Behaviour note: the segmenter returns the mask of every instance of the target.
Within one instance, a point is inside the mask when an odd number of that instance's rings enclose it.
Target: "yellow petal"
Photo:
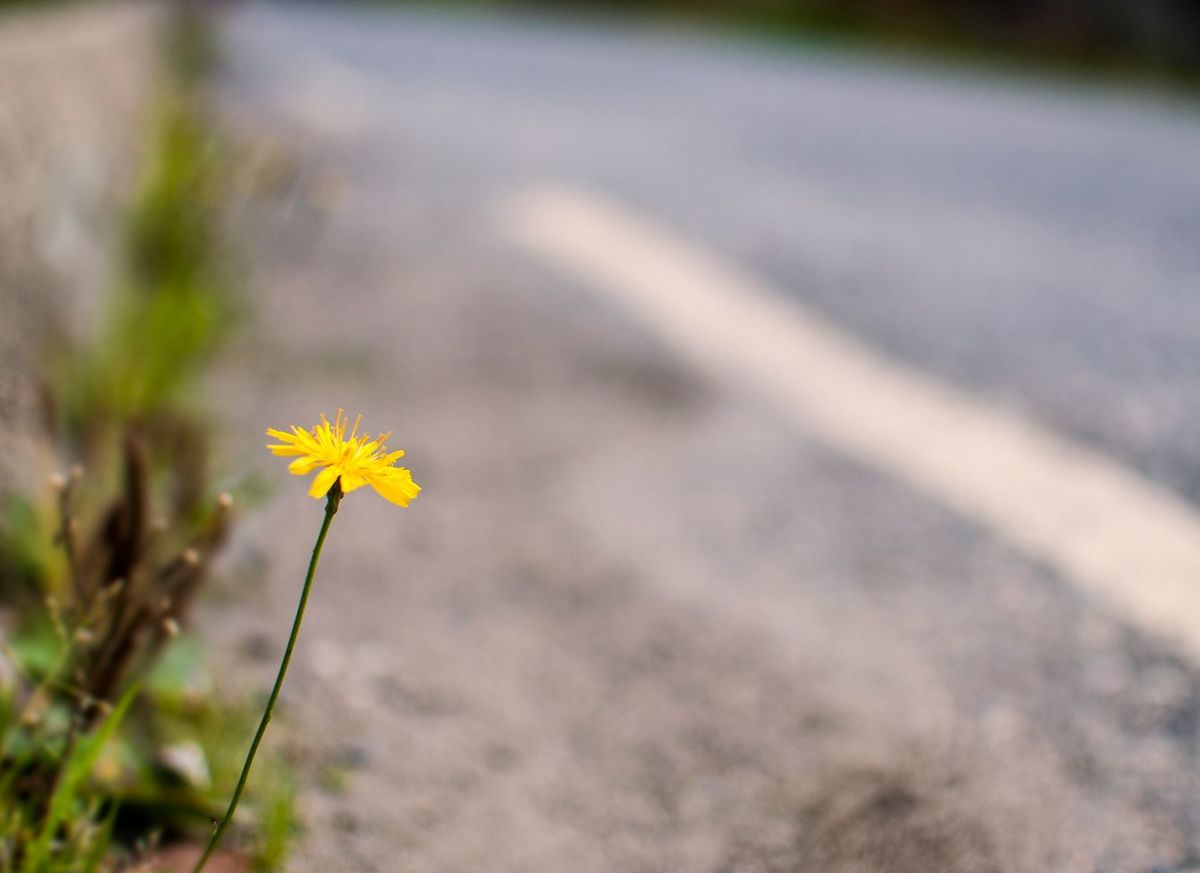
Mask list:
[[[320,459],[309,456],[305,456],[299,458],[291,463],[287,470],[294,475],[306,475],[321,465]]]
[[[389,501],[403,507],[407,506],[409,502],[417,497],[421,490],[420,486],[412,480],[410,472],[404,468],[390,468],[387,472],[394,475],[385,475],[378,473],[368,475],[368,482],[380,495]]]
[[[299,447],[291,445],[267,445],[266,447],[274,454],[278,456],[283,456],[304,455],[308,453],[305,450]]]
[[[314,479],[310,488],[309,495],[315,499],[319,499],[325,496],[339,476],[339,470],[334,467],[327,467],[320,471]]]
[[[350,472],[342,473],[341,480],[341,486],[344,493],[349,493],[363,486],[366,482],[362,475]]]

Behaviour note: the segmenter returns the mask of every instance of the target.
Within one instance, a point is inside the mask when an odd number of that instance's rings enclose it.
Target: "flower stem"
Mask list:
[[[203,853],[191,873],[200,873],[229,825],[241,798],[256,754],[272,716],[273,711],[281,690],[299,634],[316,570],[324,543],[333,518],[337,511],[343,494],[338,479],[328,493],[324,518],[314,546],[290,634],[275,681],[256,733],[250,747],[227,811],[215,829]]]

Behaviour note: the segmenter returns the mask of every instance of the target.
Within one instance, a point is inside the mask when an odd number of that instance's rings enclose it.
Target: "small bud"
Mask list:
[[[162,623],[162,630],[171,638],[178,636],[180,629],[178,622],[172,617],[166,617]]]
[[[77,644],[84,645],[90,644],[94,639],[94,634],[89,628],[79,627],[73,632],[73,639]]]
[[[223,509],[230,509],[234,504],[234,500],[232,495],[227,491],[225,491],[220,493],[217,499],[218,505]]]
[[[183,551],[182,556],[183,561],[190,566],[196,566],[200,563],[201,557],[199,553],[195,548],[189,547]]]
[[[61,491],[66,487],[67,479],[65,475],[59,471],[50,475],[49,482],[51,488],[56,491]]]

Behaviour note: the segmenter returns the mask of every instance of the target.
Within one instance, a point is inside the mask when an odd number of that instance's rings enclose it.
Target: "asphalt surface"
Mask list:
[[[644,208],[756,271],[898,356],[1020,405],[1057,428],[1101,444],[1169,486],[1200,498],[1200,406],[1192,401],[1200,376],[1200,108],[1151,96],[997,79],[917,65],[901,66],[810,49],[775,50],[482,18],[443,19],[411,13],[389,25],[387,13],[345,13],[301,4],[286,6],[289,23],[279,38],[378,80],[371,113],[388,115],[403,135],[394,144],[416,159],[439,156],[425,168],[471,187],[550,177],[593,183]],[[322,74],[294,53],[290,63],[259,71],[263,79]]]
[[[1197,495],[1200,350],[1200,113],[1186,104],[1087,87],[1042,85],[800,48],[784,51],[690,36],[404,11],[290,4],[247,6],[228,20],[223,104],[248,153],[239,228],[253,261],[257,330],[214,389],[231,420],[251,423],[231,441],[252,459],[260,426],[301,423],[340,405],[366,411],[370,428],[394,429],[427,492],[403,514],[370,499],[347,501],[326,556],[323,595],[303,639],[287,714],[304,751],[306,833],[295,868],[313,870],[1143,870],[1184,865],[1200,848],[1196,761],[1200,690],[1196,670],[1060,578],[930,501],[795,434],[764,405],[688,370],[633,319],[516,251],[495,231],[495,203],[510,191],[549,179],[601,190],[706,245],[891,355],[1100,448],[1184,496]],[[319,512],[289,480],[271,505],[244,525],[239,549],[271,560],[260,609],[213,620],[211,633],[234,646],[260,633],[277,641]],[[350,771],[344,788],[315,777],[334,765]]]

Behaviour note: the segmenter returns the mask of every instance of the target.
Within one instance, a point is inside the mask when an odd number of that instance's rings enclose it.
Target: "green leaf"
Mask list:
[[[56,789],[50,800],[49,807],[38,836],[30,846],[22,867],[22,873],[43,873],[50,860],[52,843],[62,824],[75,811],[76,803],[103,747],[120,725],[139,690],[136,683],[127,690],[108,717],[99,727],[79,742],[66,762]]]

